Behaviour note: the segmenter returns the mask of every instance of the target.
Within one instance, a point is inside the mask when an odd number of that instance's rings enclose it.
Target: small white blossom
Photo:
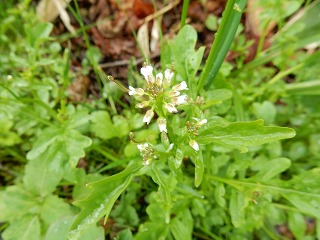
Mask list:
[[[166,151],[166,152],[170,152],[173,148],[174,147],[174,143],[171,143]]]
[[[152,109],[151,109],[147,111],[143,119],[143,122],[147,122],[145,123],[149,124],[151,120],[154,116],[154,113]]]
[[[143,143],[145,144],[139,144],[138,143],[137,148],[141,151],[139,152],[146,151],[147,147],[148,147],[148,143]]]
[[[189,144],[195,151],[199,151],[199,145],[195,140],[191,139],[190,138]]]
[[[201,126],[207,123],[207,119],[203,119],[199,121],[198,124],[199,125]]]
[[[164,73],[164,88],[168,88],[171,84],[171,80],[172,80],[174,74],[170,69],[166,69]]]
[[[182,81],[182,82],[172,87],[172,90],[175,91],[188,90],[188,89],[187,85],[185,81]]]
[[[156,76],[156,85],[158,86],[162,86],[163,82],[163,74],[162,73],[158,73]]]
[[[160,116],[157,120],[158,125],[160,132],[166,132],[167,134],[167,130],[166,126],[167,122],[165,118],[161,117]]]
[[[148,106],[149,106],[150,101],[143,101],[143,102],[136,104],[136,106],[134,107],[139,108],[144,108]]]
[[[177,113],[178,112],[174,105],[171,103],[166,103],[165,105],[165,109],[166,108],[168,112],[173,113]]]
[[[180,105],[186,103],[188,100],[188,96],[184,94],[182,95],[177,97],[173,97],[171,100],[171,102],[175,105]]]
[[[147,66],[142,67],[140,73],[141,71],[141,73],[145,78],[146,79],[149,77],[147,76],[153,75],[153,67],[151,65],[147,65]]]
[[[149,85],[151,84],[152,85],[155,81],[155,79],[153,75],[153,67],[151,65],[147,65],[147,66],[141,68],[141,74],[142,74]]]
[[[143,143],[145,144],[138,144],[137,147],[139,150],[142,157],[144,161],[143,165],[149,165],[151,163],[152,159],[156,159],[158,158],[154,151],[154,149],[151,144],[147,143]]]
[[[130,95],[143,96],[145,93],[143,89],[141,88],[134,88],[131,86],[129,86],[129,90],[131,90],[127,93]]]
[[[168,93],[171,98],[176,97],[180,95],[180,92],[178,91],[171,91]]]

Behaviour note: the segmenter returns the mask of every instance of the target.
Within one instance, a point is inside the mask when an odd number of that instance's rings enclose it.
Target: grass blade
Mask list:
[[[221,24],[218,30],[217,35],[215,39],[204,68],[201,75],[198,87],[198,91],[200,91],[204,85],[207,90],[212,83],[228,51],[233,40],[243,12],[247,2],[247,0],[229,0],[223,15]]]

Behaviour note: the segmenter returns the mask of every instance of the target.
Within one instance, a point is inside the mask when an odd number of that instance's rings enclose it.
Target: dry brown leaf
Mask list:
[[[75,33],[75,29],[73,27],[70,23],[70,19],[68,14],[66,10],[67,4],[71,1],[69,0],[41,0],[38,4],[36,10],[37,15],[40,20],[46,22],[50,22],[54,20],[59,16],[68,30],[72,33]]]
[[[259,27],[261,20],[260,21],[260,16],[263,11],[263,9],[256,4],[258,3],[254,0],[248,0],[247,6],[246,21],[246,25],[247,29],[257,37],[259,37],[261,36],[264,29],[263,29]],[[276,25],[276,23],[277,22],[273,21],[271,22],[270,22],[266,30],[266,36],[270,35],[269,34]]]
[[[162,16],[161,15],[158,19],[154,19],[152,28],[151,32],[150,49],[150,50],[153,54],[156,51],[158,46],[159,46],[160,34],[161,29],[160,28],[162,20]]]
[[[140,46],[141,50],[143,53],[144,57],[148,58],[150,57],[149,42],[148,24],[149,23],[144,23],[139,29],[137,35],[137,39]]]

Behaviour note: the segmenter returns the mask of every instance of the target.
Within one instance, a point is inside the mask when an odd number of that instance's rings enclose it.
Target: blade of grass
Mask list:
[[[233,40],[238,26],[241,18],[242,13],[246,5],[247,0],[229,0],[227,4],[226,8],[223,14],[222,20],[215,39],[204,68],[202,72],[198,86],[198,90],[199,92],[205,85],[205,89],[208,89],[217,74],[220,67],[228,51]]]
[[[184,0],[183,3],[183,7],[181,16],[180,25],[180,29],[182,29],[185,24],[186,19],[189,5],[190,1],[191,0]]]

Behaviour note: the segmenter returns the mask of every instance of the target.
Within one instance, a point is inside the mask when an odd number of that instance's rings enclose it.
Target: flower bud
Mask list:
[[[149,124],[151,120],[154,116],[154,113],[152,109],[151,109],[147,111],[143,119],[143,122],[147,122],[145,123]]]
[[[160,116],[157,120],[158,125],[160,132],[166,132],[167,134],[167,130],[166,126],[167,120],[165,118],[161,117]]]
[[[195,140],[191,139],[190,138],[189,144],[195,151],[199,151],[199,145]]]

